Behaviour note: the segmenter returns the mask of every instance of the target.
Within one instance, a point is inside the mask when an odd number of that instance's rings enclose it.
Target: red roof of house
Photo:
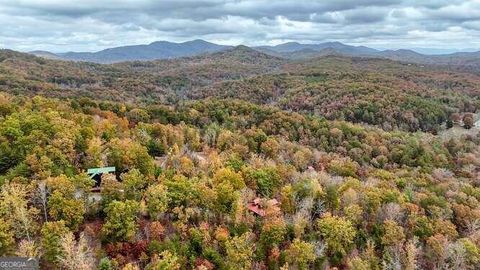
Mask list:
[[[263,217],[264,215],[265,217],[265,210],[262,209],[262,199],[257,197],[251,202],[247,204],[247,208],[251,211]],[[278,205],[279,203],[276,199],[273,199],[266,201],[270,204],[274,206]]]
[[[254,203],[248,203],[247,208],[251,211],[263,217],[264,215],[265,217],[265,212],[264,210],[260,208],[260,206]]]

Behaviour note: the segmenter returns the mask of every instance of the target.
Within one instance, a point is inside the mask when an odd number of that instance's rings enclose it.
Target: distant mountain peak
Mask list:
[[[245,45],[238,45],[234,47],[234,50],[245,51],[256,51],[251,48]]]
[[[348,45],[347,45],[338,41],[335,41],[331,42],[326,42],[322,44],[338,45],[345,46],[350,46]]]
[[[158,44],[156,45],[165,44],[173,44],[173,42],[171,42],[160,40],[161,41],[156,41],[152,42],[149,44],[147,45],[154,45]]]
[[[84,61],[103,63],[112,63],[126,61],[145,61],[163,59],[167,59],[194,56],[206,53],[211,53],[221,51],[230,48],[230,46],[225,46],[212,43],[199,39],[195,40],[178,43],[163,41],[156,41],[146,45],[134,45],[110,48],[100,51],[91,53],[71,52],[58,55],[63,59],[67,60]]]
[[[202,39],[196,39],[194,40],[183,42],[183,44],[215,44],[210,42],[209,42]],[[215,45],[217,45],[216,43]]]
[[[209,44],[213,45],[222,46],[204,40],[202,39],[194,39],[196,40],[192,40],[183,42],[172,42],[163,40],[155,41],[149,44],[150,45],[183,45],[202,44]]]

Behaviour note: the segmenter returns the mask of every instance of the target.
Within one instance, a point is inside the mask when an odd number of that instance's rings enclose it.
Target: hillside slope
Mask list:
[[[411,131],[420,130],[436,132],[453,112],[476,112],[480,107],[480,76],[475,73],[453,70],[448,66],[412,64],[377,58],[361,58],[327,54],[321,57],[298,60],[289,60],[265,54],[244,46],[239,46],[224,51],[198,56],[148,62],[138,61],[104,65],[90,63],[55,61],[12,52],[3,52],[5,60],[1,63],[0,88],[13,93],[40,94],[59,97],[82,96],[120,101],[172,104],[180,100],[211,98],[235,98],[259,104],[271,104],[284,109],[315,114],[332,120],[339,119],[376,125],[389,130],[397,128]]]
[[[409,64],[382,59],[368,58],[352,58],[340,56],[326,56],[314,59],[286,63],[279,74],[262,75],[246,79],[217,83],[191,93],[192,98],[202,99],[206,97],[227,98],[237,98],[260,104],[271,104],[290,110],[317,114],[330,119],[343,119],[355,122],[362,122],[381,126],[387,129],[397,128],[413,131],[417,130],[434,131],[440,127],[453,112],[476,112],[480,107],[480,76],[471,73],[451,71],[447,68]]]
[[[30,95],[37,94],[60,97],[75,96],[84,96],[121,101],[134,101],[168,103],[184,97],[185,93],[212,83],[224,80],[233,80],[271,72],[278,69],[285,61],[279,58],[267,55],[243,46],[239,46],[225,51],[199,56],[148,62],[140,61],[126,62],[110,65],[104,65],[86,62],[55,61],[7,50],[0,51],[0,89],[5,91]]]

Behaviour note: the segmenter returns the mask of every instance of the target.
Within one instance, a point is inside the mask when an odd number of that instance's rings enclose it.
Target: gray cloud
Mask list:
[[[200,38],[224,44],[236,44],[243,43],[248,45],[275,44],[288,41],[309,42],[339,41],[351,44],[387,48],[413,47],[452,48],[480,48],[480,0],[433,0],[429,1],[407,0],[338,0],[334,1],[318,0],[188,0],[86,0],[79,1],[53,0],[0,0],[0,46],[25,51],[39,49],[58,51],[94,51],[109,47],[131,44],[142,44],[160,40],[182,41]]]

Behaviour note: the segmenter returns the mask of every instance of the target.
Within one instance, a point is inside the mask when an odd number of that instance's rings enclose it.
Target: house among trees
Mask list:
[[[266,213],[264,208],[267,206],[277,206],[280,204],[279,203],[276,199],[272,199],[267,201],[261,200],[263,199],[256,197],[252,202],[248,203],[247,207],[249,210],[262,217],[264,217]]]
[[[96,189],[100,187],[102,174],[115,173],[116,169],[115,167],[101,167],[99,168],[91,168],[87,170],[87,174],[91,177],[91,179],[95,180],[95,184],[94,189]]]

